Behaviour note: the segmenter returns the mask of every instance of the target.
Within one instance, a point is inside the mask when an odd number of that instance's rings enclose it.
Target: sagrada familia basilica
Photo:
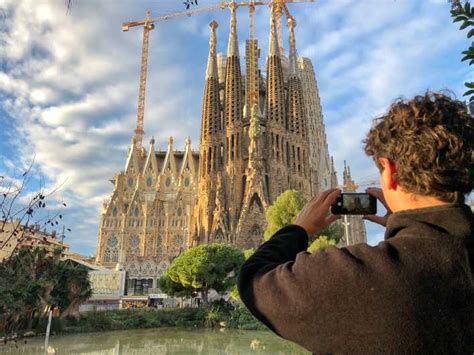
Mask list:
[[[242,69],[237,36],[236,7],[231,7],[230,30],[226,55],[216,53],[217,31],[218,25],[214,20],[209,24],[210,30],[209,53],[203,95],[199,151],[193,151],[190,138],[186,139],[184,150],[176,150],[171,136],[166,151],[156,151],[153,137],[147,150],[141,144],[141,137],[134,136],[129,149],[125,169],[113,177],[114,188],[109,201],[105,202],[102,210],[97,247],[97,263],[113,268],[118,264],[126,270],[129,278],[151,283],[147,287],[156,287],[156,280],[169,265],[170,259],[188,248],[203,243],[222,242],[243,249],[259,246],[263,241],[263,233],[266,227],[265,211],[278,195],[289,189],[297,189],[308,199],[324,190],[338,185],[333,160],[329,154],[319,95],[313,67],[310,59],[297,56],[294,19],[288,19],[289,47],[288,58],[285,54],[274,14],[270,17],[270,29],[265,78],[258,65],[260,53],[257,40],[250,36],[245,45],[245,73]],[[366,241],[365,225],[359,217],[349,217],[350,244]],[[349,168],[345,166],[343,186],[353,186]]]

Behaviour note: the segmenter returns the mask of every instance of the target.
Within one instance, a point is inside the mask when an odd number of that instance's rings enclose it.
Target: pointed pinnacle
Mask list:
[[[218,23],[214,20],[209,23],[209,27],[211,28],[211,32],[209,42],[209,52],[208,63],[206,73],[206,78],[217,78],[217,70],[216,47],[216,31],[215,31],[218,26]]]
[[[227,55],[228,57],[235,56],[239,57],[238,45],[237,34],[236,15],[236,11],[237,5],[235,2],[231,2],[229,5],[231,12],[230,27],[228,45],[227,51]]]
[[[269,43],[269,47],[268,56],[279,56],[279,49],[277,27],[275,15],[275,12],[272,8],[271,12],[270,21],[270,30]]]

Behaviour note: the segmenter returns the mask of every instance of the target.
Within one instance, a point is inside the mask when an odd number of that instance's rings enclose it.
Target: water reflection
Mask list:
[[[121,331],[101,333],[68,335],[50,338],[50,353],[59,354],[121,355],[148,354],[292,354],[310,354],[300,347],[281,339],[270,332],[263,331],[213,330],[194,329],[190,330],[171,328]],[[6,347],[0,346],[0,354],[43,354],[43,339],[37,338],[17,346],[18,348],[11,345]]]

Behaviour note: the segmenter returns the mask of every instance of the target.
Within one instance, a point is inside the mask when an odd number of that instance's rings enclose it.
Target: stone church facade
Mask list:
[[[167,151],[156,151],[153,138],[147,150],[134,138],[130,146],[124,171],[117,173],[112,180],[114,187],[111,197],[105,202],[102,210],[97,247],[97,262],[110,268],[118,264],[138,280],[143,273],[153,281],[163,273],[172,258],[188,248],[203,243],[222,242],[244,249],[261,245],[266,224],[265,211],[278,195],[288,189],[300,190],[307,199],[324,190],[338,185],[333,162],[329,155],[316,79],[311,61],[297,56],[294,19],[288,20],[289,54],[287,58],[278,42],[277,16],[271,15],[268,52],[266,59],[266,78],[258,65],[260,53],[257,39],[248,38],[245,48],[245,71],[241,65],[237,35],[236,8],[231,10],[230,29],[226,55],[216,53],[218,23],[210,22],[209,54],[204,85],[199,150],[193,150],[190,138],[186,140],[184,150],[175,150],[170,136]],[[156,287],[156,282],[152,281],[146,287]]]

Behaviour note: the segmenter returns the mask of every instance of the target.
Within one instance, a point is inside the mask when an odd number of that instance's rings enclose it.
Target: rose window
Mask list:
[[[173,239],[173,243],[174,247],[179,248],[181,245],[182,247],[183,241],[183,237],[181,236],[175,236],[174,241]]]

